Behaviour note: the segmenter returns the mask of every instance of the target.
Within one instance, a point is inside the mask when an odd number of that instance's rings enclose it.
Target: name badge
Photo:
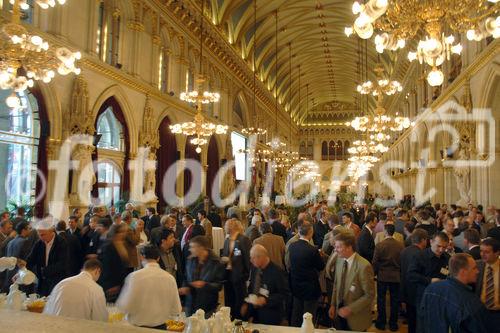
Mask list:
[[[449,275],[449,272],[447,268],[441,268],[440,273],[441,274],[447,276]]]
[[[259,293],[261,295],[267,298],[269,297],[269,292],[268,290],[264,288],[260,288]]]
[[[236,248],[237,249],[234,249],[233,255],[236,256],[240,256],[241,255],[241,251],[240,250]]]

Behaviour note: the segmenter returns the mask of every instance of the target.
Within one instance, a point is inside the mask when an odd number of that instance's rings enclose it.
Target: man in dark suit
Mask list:
[[[390,298],[390,313],[389,326],[391,331],[398,331],[398,317],[399,305],[400,283],[400,255],[403,250],[402,243],[394,239],[395,225],[387,223],[384,227],[386,238],[381,242],[376,245],[373,260],[373,266],[374,272],[377,277],[377,301],[378,317],[375,325],[378,330],[385,330],[386,320],[386,294],[389,290]]]
[[[364,225],[357,241],[357,251],[359,255],[360,255],[370,262],[372,261],[374,253],[375,248],[374,237],[373,233],[374,229],[377,224],[377,218],[375,213],[369,213],[365,219],[365,225]]]
[[[408,279],[408,274],[410,263],[414,262],[421,252],[426,248],[428,239],[428,234],[426,230],[422,229],[415,229],[409,237],[412,244],[404,249],[401,253],[400,259],[401,273],[400,282],[401,280],[401,302],[406,303],[406,312],[408,324],[408,333],[415,333],[416,329],[416,309],[413,301],[416,297],[415,293],[415,289],[412,284]]]
[[[483,259],[477,262],[479,272],[475,288],[476,295],[478,296],[485,305],[490,314],[490,318],[493,324],[492,327],[500,327],[500,242],[492,238],[486,238],[480,243],[481,258]]]
[[[274,209],[270,209],[268,214],[269,218],[269,224],[271,225],[273,232],[273,234],[283,237],[285,243],[287,242],[287,238],[286,227],[282,225],[279,216],[278,212]]]
[[[291,244],[289,248],[290,270],[290,282],[293,299],[293,305],[291,322],[291,326],[300,327],[302,322],[304,313],[309,312],[315,317],[319,299],[321,295],[321,289],[319,283],[319,272],[324,269],[325,263],[322,259],[317,248],[309,243],[313,236],[314,231],[311,223],[305,221],[298,227],[299,240]]]
[[[288,294],[288,284],[283,270],[282,270],[270,260],[266,250],[261,244],[256,244],[251,249],[250,256],[253,266],[251,270],[249,288],[250,299],[243,307],[243,311],[244,317],[253,318],[254,323],[269,325],[280,325],[283,318],[284,303]]]
[[[181,247],[183,255],[183,263],[185,264],[186,260],[189,255],[189,242],[191,238],[205,234],[203,227],[199,225],[195,225],[192,216],[188,214],[185,214],[182,219],[182,224],[185,229],[184,233],[181,239]]]
[[[479,232],[475,229],[470,228],[464,231],[464,245],[465,245],[467,249],[466,253],[470,254],[474,259],[475,260],[479,260],[481,259],[480,248],[480,236]]]
[[[78,225],[78,217],[73,215],[69,217],[68,222],[68,228],[65,232],[78,238],[79,241],[81,241],[81,230]]]
[[[20,267],[27,266],[28,269],[35,273],[38,278],[37,293],[43,296],[48,296],[56,284],[68,276],[68,248],[65,240],[56,234],[52,224],[46,220],[40,223],[37,231],[40,239],[35,244],[25,263],[22,261],[18,262]]]
[[[247,295],[247,287],[246,282],[248,279],[250,271],[250,254],[251,242],[246,236],[241,233],[236,219],[229,219],[225,225],[225,231],[228,236],[225,240],[222,252],[222,262],[226,264],[226,275],[227,279],[224,285],[224,292],[225,304],[231,308],[231,317],[241,319],[241,308]]]
[[[430,248],[427,248],[420,253],[410,265],[408,273],[408,280],[410,283],[411,287],[416,289],[413,299],[407,299],[407,302],[414,306],[417,310],[417,319],[418,317],[418,307],[421,303],[422,296],[426,287],[432,283],[446,279],[448,275],[448,266],[449,256],[445,251],[448,246],[449,240],[448,236],[443,232],[438,232],[432,237]]]
[[[144,221],[145,225],[145,230],[149,230],[148,231],[150,234],[151,230],[161,225],[160,220],[160,216],[156,214],[155,208],[151,207],[147,207],[149,208],[146,208],[146,215],[141,218]]]
[[[328,222],[328,213],[326,210],[322,210],[320,214],[320,220],[313,224],[314,233],[313,237],[314,243],[318,249],[321,249],[323,245],[324,237],[330,230]]]
[[[178,285],[182,285],[184,277],[184,266],[182,258],[182,253],[180,245],[180,242],[175,239],[173,231],[169,229],[164,228],[161,233],[158,237],[158,242],[152,245],[159,247],[160,253],[160,258],[159,263],[160,267],[168,272],[174,276]]]
[[[66,233],[66,225],[65,221],[59,221],[56,226],[56,234],[66,241],[67,246],[68,250],[68,276],[73,276],[79,274],[83,266],[84,257],[80,241],[74,234],[70,234]]]

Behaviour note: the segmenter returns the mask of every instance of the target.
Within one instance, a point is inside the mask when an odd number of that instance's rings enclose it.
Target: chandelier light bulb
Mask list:
[[[346,36],[349,37],[353,34],[354,31],[352,27],[345,27],[344,31]]]
[[[352,12],[354,15],[358,15],[363,9],[363,4],[362,6],[359,2],[355,1],[352,6]]]
[[[401,49],[403,49],[406,45],[406,41],[403,39],[399,39],[397,42],[397,46]]]
[[[441,86],[444,80],[444,75],[442,71],[435,67],[428,73],[427,79],[428,83],[432,86]]]
[[[21,102],[19,98],[15,93],[10,93],[12,94],[8,96],[5,101],[8,107],[13,108],[18,108],[21,104]]]
[[[198,154],[200,154],[202,150],[201,147],[198,146],[195,150]]]
[[[460,55],[462,53],[463,49],[462,45],[459,43],[460,44],[453,45],[451,48],[451,52],[455,54]]]

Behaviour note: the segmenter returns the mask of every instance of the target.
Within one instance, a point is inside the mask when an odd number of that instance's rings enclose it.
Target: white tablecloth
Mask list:
[[[223,228],[217,227],[213,227],[212,229],[213,245],[213,249],[215,254],[219,256],[220,254],[220,250],[223,248],[225,237]]]

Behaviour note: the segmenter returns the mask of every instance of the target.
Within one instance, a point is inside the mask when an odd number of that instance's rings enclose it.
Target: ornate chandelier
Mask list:
[[[200,93],[203,89],[203,85],[205,81],[203,74],[199,74],[196,80],[197,90],[183,93],[180,94],[180,99],[189,103],[196,104],[196,113],[192,122],[186,122],[178,124],[170,125],[171,132],[175,134],[182,134],[188,136],[196,136],[190,140],[190,143],[198,147],[194,150],[199,154],[202,150],[201,146],[206,145],[210,137],[215,134],[226,134],[229,126],[211,123],[202,115],[203,104],[215,103],[219,101],[220,97],[219,93],[205,91]],[[204,10],[205,0],[202,0],[200,23],[200,54],[199,65],[200,73],[202,73],[203,45],[204,36],[203,32]]]
[[[356,117],[350,122],[346,122],[346,125],[352,127],[357,131],[370,132],[370,139],[380,142],[387,141],[392,137],[386,131],[399,132],[415,124],[409,118],[400,116],[396,113],[395,117],[388,116],[383,105],[384,95],[392,95],[398,92],[401,92],[403,88],[399,82],[386,79],[383,75],[384,70],[382,64],[377,64],[374,70],[377,75],[377,79],[375,83],[367,81],[357,86],[357,91],[362,94],[366,95],[370,94],[377,98],[377,104],[373,116],[368,116]]]
[[[321,177],[319,166],[315,162],[310,160],[305,160],[307,161],[302,161],[294,165],[290,168],[290,172],[292,176],[296,176],[300,178],[304,178],[308,180],[311,180],[315,182],[319,181]]]
[[[12,12],[11,21],[3,25],[1,29],[2,40],[3,42],[0,46],[0,88],[4,90],[10,89],[14,91],[6,100],[6,104],[12,108],[19,107],[21,103],[19,98],[15,92],[23,92],[29,87],[33,87],[35,81],[41,80],[46,83],[50,82],[55,76],[56,72],[62,75],[66,75],[70,73],[80,74],[80,69],[75,66],[75,61],[81,58],[81,52],[74,53],[65,47],[53,48],[49,48],[49,44],[37,35],[30,34],[26,28],[20,24],[21,10],[25,10],[29,8],[29,4],[24,0],[10,0],[12,6]],[[56,3],[55,0],[37,0],[36,3],[42,8],[54,7]],[[64,4],[66,0],[57,0],[60,5]]]
[[[379,142],[362,140],[357,140],[353,142],[352,146],[348,148],[349,155],[350,154],[376,154],[381,153],[381,154],[386,152],[390,149],[387,146]]]
[[[452,54],[461,54],[462,48],[461,43],[455,43],[454,33],[465,32],[469,40],[479,41],[490,36],[497,39],[500,35],[499,0],[429,0],[421,1],[399,0],[370,0],[363,4],[357,1],[353,3],[352,12],[357,16],[353,26],[345,28],[345,33],[349,36],[353,33],[364,39],[369,39],[373,34],[375,29],[381,32],[374,37],[377,51],[381,53],[385,50],[396,50],[405,47],[406,42],[422,34],[424,38],[419,40],[416,52],[410,52],[408,56],[410,61],[418,59],[421,63],[427,63],[431,68],[427,77],[428,83],[433,86],[438,86],[443,83],[444,75],[439,68],[445,60],[449,60]]]

